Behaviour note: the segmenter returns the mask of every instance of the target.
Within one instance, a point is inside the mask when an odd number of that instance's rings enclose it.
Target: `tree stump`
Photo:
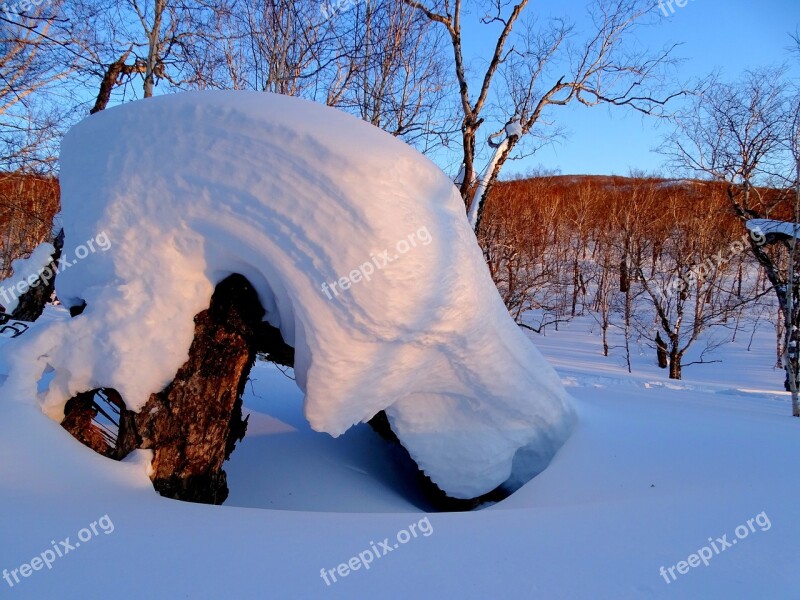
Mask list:
[[[141,441],[139,447],[154,450],[151,479],[160,495],[188,501],[221,504],[228,496],[226,477],[222,465],[245,434],[247,423],[242,417],[241,396],[257,351],[257,336],[264,313],[255,291],[246,279],[239,275],[232,275],[217,286],[208,309],[195,316],[195,336],[189,351],[189,358],[165,390],[152,396],[136,417],[136,430]]]
[[[114,389],[97,389],[79,394],[68,401],[64,409],[65,415],[62,426],[82,443],[102,455],[120,461],[136,447],[136,442],[134,414],[126,409],[120,395]],[[101,423],[99,419],[101,415],[105,418],[105,423]]]
[[[189,358],[178,371],[174,379],[163,391],[152,395],[138,414],[128,410],[120,398],[119,430],[115,437],[106,435],[96,421],[99,405],[93,399],[96,391],[80,394],[66,403],[63,425],[77,439],[105,456],[120,459],[136,448],[152,449],[154,453],[151,478],[155,488],[162,496],[188,501],[221,504],[228,496],[226,476],[222,466],[246,432],[247,419],[243,419],[241,396],[256,354],[264,311],[252,286],[242,275],[232,275],[218,285],[212,297],[209,308],[195,316],[195,335],[189,351]]]
[[[108,458],[122,459],[135,448],[152,449],[154,453],[151,477],[155,489],[163,496],[181,500],[221,505],[228,496],[226,475],[222,467],[246,432],[247,419],[243,419],[241,397],[256,354],[261,354],[268,360],[289,367],[294,367],[294,349],[285,343],[279,330],[262,321],[265,312],[249,282],[240,275],[232,275],[218,285],[212,297],[209,308],[195,316],[195,332],[188,359],[178,371],[174,379],[163,391],[152,395],[138,414],[128,410],[117,393],[106,389],[82,393],[67,402],[62,426],[81,442]],[[509,494],[500,487],[476,498],[460,499],[450,497],[417,467],[421,488],[434,506],[442,510],[457,511],[470,510],[485,502],[502,500]],[[96,423],[97,414],[104,410],[95,397],[100,391],[118,411],[119,431],[110,433]],[[381,411],[369,421],[370,426],[385,439],[399,448],[410,462],[416,464],[392,430],[385,413]]]

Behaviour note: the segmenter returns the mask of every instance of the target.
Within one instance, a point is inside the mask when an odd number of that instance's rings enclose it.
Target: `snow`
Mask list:
[[[193,317],[207,307],[215,285],[232,273],[242,273],[255,287],[270,322],[296,350],[296,383],[304,393],[304,414],[314,430],[338,436],[384,409],[396,433],[421,468],[450,496],[470,499],[508,481],[515,463],[514,481],[517,486],[543,468],[567,438],[574,416],[559,378],[508,315],[493,284],[453,183],[430,161],[392,136],[343,113],[298,99],[260,93],[208,92],[174,95],[123,105],[90,117],[71,130],[62,143],[61,178],[65,255],[102,230],[110,242],[108,251],[87,256],[57,278],[57,294],[67,307],[85,300],[88,307],[79,318],[51,322],[27,334],[12,358],[10,388],[31,398],[46,371],[52,371],[37,394],[47,414],[60,421],[65,402],[76,393],[99,387],[116,388],[130,409],[139,410],[151,394],[162,390],[186,360],[194,329]]]
[[[72,244],[91,238],[103,223],[115,250],[89,256],[62,274],[73,299],[88,298],[87,314],[71,320],[64,307],[51,307],[22,337],[0,340],[0,471],[0,586],[10,598],[193,598],[451,598],[625,599],[790,598],[796,595],[795,559],[800,527],[799,419],[793,419],[781,369],[775,369],[775,328],[762,320],[751,341],[749,332],[715,350],[713,363],[685,367],[683,381],[671,381],[655,364],[654,351],[632,338],[632,375],[626,372],[620,333],[612,329],[610,357],[603,357],[597,323],[588,315],[530,337],[556,371],[556,383],[569,389],[579,418],[569,439],[540,475],[494,506],[468,513],[429,513],[413,482],[414,471],[396,463],[390,447],[362,423],[335,438],[313,429],[306,417],[309,399],[287,376],[263,362],[255,366],[243,400],[251,426],[226,467],[231,494],[225,507],[176,502],[157,496],[147,475],[151,454],[140,450],[121,463],[106,459],[78,443],[42,411],[41,400],[54,402],[60,385],[80,384],[103,372],[97,357],[123,351],[122,332],[101,321],[109,309],[132,336],[130,358],[152,367],[136,344],[143,344],[165,362],[178,344],[162,334],[163,311],[177,316],[207,302],[162,286],[171,275],[207,293],[225,273],[205,273],[216,263],[235,258],[255,278],[277,324],[290,313],[297,339],[310,339],[308,325],[365,306],[378,280],[395,294],[384,298],[388,315],[404,337],[381,354],[403,373],[408,390],[435,378],[421,366],[410,372],[403,349],[416,344],[415,326],[437,306],[442,317],[424,340],[455,338],[473,344],[474,315],[431,280],[425,264],[415,265],[413,277],[406,272],[420,252],[442,252],[441,240],[450,240],[454,256],[471,256],[457,234],[462,226],[443,213],[451,212],[447,189],[413,153],[408,165],[418,176],[402,180],[406,150],[392,149],[402,164],[380,164],[383,183],[357,197],[408,202],[426,176],[442,204],[426,208],[418,245],[370,280],[357,282],[341,297],[301,312],[300,303],[279,307],[276,285],[288,263],[308,264],[310,223],[317,223],[316,212],[292,220],[279,197],[270,199],[271,213],[300,243],[291,258],[277,253],[270,277],[259,280],[262,237],[218,257],[223,241],[207,235],[198,244],[203,256],[184,256],[197,223],[240,231],[243,217],[258,225],[262,209],[220,214],[211,222],[198,216],[217,189],[205,180],[182,179],[176,190],[147,170],[157,160],[177,168],[163,150],[142,147],[135,126],[158,142],[159,128],[172,126],[157,110],[170,114],[177,151],[193,142],[216,160],[225,158],[224,137],[188,140],[175,133],[200,115],[216,132],[240,126],[261,132],[260,108],[231,110],[227,129],[211,118],[212,106],[184,105],[177,115],[155,98],[152,112],[137,116],[138,104],[95,116],[71,135],[73,146],[84,133],[110,155],[94,164],[72,164],[93,175],[125,159],[118,188],[96,176],[111,203],[101,215],[86,206],[87,225],[75,217]],[[363,158],[334,152],[343,167],[335,178],[323,157],[331,141],[315,131],[319,118],[309,109],[306,131],[280,129],[285,161],[301,161],[292,144],[315,140],[320,182],[342,182]],[[285,172],[250,169],[243,183],[234,159],[253,165],[263,142],[253,139],[242,156],[225,161],[229,197],[279,188]],[[495,390],[505,390],[510,376],[523,377],[529,354],[518,354],[518,372],[475,373],[498,349],[491,345],[471,359],[466,386],[477,380]],[[319,570],[334,569],[385,541],[390,551],[371,564],[327,585]],[[373,139],[351,120],[346,127],[324,110],[342,148],[351,135]],[[380,219],[360,205],[348,210],[363,237]],[[724,536],[732,545],[681,573],[681,566]],[[318,243],[319,263],[335,273],[352,255],[326,254]],[[156,209],[180,191],[199,204],[170,211]],[[412,306],[416,277],[449,304],[438,304],[432,295]],[[44,568],[33,559],[66,543],[74,548]],[[527,468],[541,468],[533,445],[514,455]],[[427,531],[394,548],[400,532],[425,521]],[[137,283],[123,266],[144,274],[156,264],[168,272]],[[85,354],[69,362],[58,335],[76,335],[69,347]],[[458,397],[435,395],[431,411],[446,412]],[[113,145],[115,136],[128,136],[137,156]],[[344,188],[322,186],[316,211],[329,210],[320,199]],[[333,245],[335,218],[320,214]],[[374,322],[353,316],[364,333],[374,330]],[[371,382],[357,393],[370,395],[385,388]],[[259,95],[258,100],[280,115],[272,97]],[[315,354],[304,377],[310,381],[319,362]],[[685,357],[692,363],[710,332]],[[92,524],[101,525],[96,535],[77,540]],[[157,236],[164,234],[185,245],[172,248]],[[204,165],[211,177],[221,172],[213,160]],[[461,276],[480,280],[479,274],[459,266]],[[207,279],[194,279],[195,257]],[[382,342],[401,336],[386,326]],[[449,424],[467,416],[457,411],[447,414]],[[49,370],[50,365],[75,370],[67,375]],[[382,237],[379,251],[398,240]],[[393,417],[413,421],[413,410]],[[132,189],[138,165],[142,184]],[[125,127],[109,131],[93,122]],[[417,309],[401,321],[401,308]],[[387,186],[393,176],[406,185]],[[135,211],[138,199],[150,212]],[[81,190],[77,174],[69,185]],[[326,381],[335,395],[336,378]]]
[[[518,118],[516,118],[509,122],[505,127],[505,132],[507,137],[515,136],[519,138],[523,136],[522,126]]]
[[[55,251],[54,245],[44,242],[35,248],[28,257],[14,259],[11,264],[12,275],[7,279],[0,281],[0,302],[4,308],[6,313],[11,313],[17,308],[20,296],[28,290],[31,284],[35,283],[41,274],[50,262]]]
[[[100,535],[6,591],[9,598],[164,598],[415,598],[454,597],[472,600],[489,598],[620,599],[792,598],[797,588],[794,567],[800,524],[796,499],[800,490],[800,468],[794,458],[800,451],[800,441],[780,370],[774,369],[774,329],[760,326],[748,353],[748,340],[724,345],[715,356],[722,363],[688,367],[685,381],[671,381],[654,364],[653,350],[634,345],[634,373],[630,376],[621,364],[621,348],[603,358],[595,322],[588,316],[533,339],[573,394],[580,418],[573,434],[545,471],[497,506],[471,513],[422,513],[402,493],[375,455],[378,438],[360,425],[335,440],[307,428],[293,383],[272,368],[259,363],[244,400],[254,427],[227,464],[232,495],[227,506],[218,507],[176,502],[157,497],[143,469],[148,457],[138,454],[122,463],[106,460],[76,442],[32,404],[3,392],[0,407],[0,504],[4,544],[0,548],[0,571],[14,569],[69,535],[74,543],[78,530],[107,514],[114,524],[114,533]],[[319,574],[427,516],[434,533],[420,537],[327,587]],[[764,512],[772,525],[765,532],[758,526],[744,539],[668,584],[659,574],[717,538],[735,539],[736,527]],[[48,309],[46,320],[65,320],[64,309]],[[7,342],[8,349],[21,345],[25,336]]]
[[[496,146],[492,157],[484,169],[479,182],[473,194],[469,207],[467,218],[472,229],[475,230],[484,195],[499,160],[505,154],[510,143],[510,137],[515,136],[518,138],[522,136],[522,127],[518,119],[515,118],[505,126],[506,137]]]
[[[793,237],[796,231],[794,223],[767,219],[751,219],[746,222],[747,231],[753,232],[762,236],[772,234],[780,234],[789,237]]]

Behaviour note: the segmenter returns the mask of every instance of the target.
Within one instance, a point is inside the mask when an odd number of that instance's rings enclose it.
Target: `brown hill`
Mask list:
[[[0,173],[0,241],[0,278],[6,278],[9,274],[11,260],[28,254],[40,243],[50,237],[54,217],[60,209],[60,193],[57,179],[48,177],[16,173]]]

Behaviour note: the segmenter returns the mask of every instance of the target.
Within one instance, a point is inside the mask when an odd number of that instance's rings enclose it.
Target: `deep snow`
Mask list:
[[[66,254],[101,230],[111,243],[109,249],[78,262],[56,280],[58,296],[68,307],[85,299],[88,306],[79,318],[54,322],[27,335],[11,370],[10,390],[31,395],[46,369],[54,370],[40,396],[48,414],[60,421],[68,398],[99,386],[117,389],[130,409],[139,410],[151,394],[162,390],[185,361],[194,331],[194,316],[208,306],[215,285],[234,272],[244,275],[257,291],[269,321],[295,349],[296,382],[305,395],[305,415],[313,428],[335,436],[385,410],[394,431],[423,470],[448,494],[461,499],[478,496],[507,481],[515,465],[515,480],[527,480],[543,468],[568,435],[574,415],[557,375],[509,317],[491,279],[453,183],[431,161],[387,133],[342,112],[295,98],[249,92],[207,92],[170,95],[116,107],[86,119],[68,133],[62,145],[60,178]],[[514,456],[524,446],[526,461]]]
[[[147,101],[148,111],[112,109],[90,119],[68,138],[65,178],[67,246],[106,231],[115,251],[89,256],[63,274],[59,294],[88,300],[86,317],[68,320],[65,307],[52,308],[22,337],[0,340],[0,532],[0,588],[8,598],[259,598],[517,599],[795,598],[800,481],[798,426],[774,363],[774,332],[762,323],[748,352],[746,334],[715,352],[721,363],[686,367],[684,381],[671,381],[654,366],[654,351],[634,345],[634,374],[624,371],[619,340],[612,340],[612,357],[602,358],[596,323],[587,316],[532,338],[557,371],[553,372],[507,318],[494,294],[451,183],[401,146],[374,142],[365,125],[309,110],[303,122],[277,109],[264,120],[264,103],[278,109],[281,101],[258,94],[252,105],[173,105],[161,98]],[[206,307],[213,285],[235,270],[252,279],[274,323],[301,352],[296,374],[307,397],[276,368],[257,364],[244,400],[250,416],[250,431],[227,465],[231,494],[226,507],[196,505],[160,498],[146,475],[150,454],[141,450],[119,464],[82,447],[41,409],[40,399],[55,418],[68,395],[95,385],[125,385],[131,403],[170,376],[185,357],[193,314]],[[447,458],[439,466],[473,465],[447,456],[467,449],[484,458],[488,405],[500,401],[496,433],[509,434],[509,417],[532,389],[547,388],[543,402],[529,405],[557,422],[563,417],[564,385],[574,397],[579,418],[573,433],[544,472],[499,504],[469,513],[428,513],[413,484],[413,471],[394,462],[391,449],[363,424],[348,428],[387,402],[386,390],[441,392],[465,372],[472,406],[447,407],[460,398],[417,394],[410,399],[433,401],[438,420],[397,398],[387,412],[404,436],[426,423],[483,427],[432,449],[425,446],[434,437],[405,437],[419,457]],[[412,232],[419,242],[370,283],[349,276],[372,251],[390,247]],[[352,286],[329,300],[320,285],[347,276]],[[322,341],[352,344],[353,358],[370,348],[369,361],[348,364],[349,345],[329,347]],[[179,131],[201,120],[207,136],[181,136]],[[172,167],[170,178],[152,175],[156,166]],[[420,198],[439,201],[419,215]],[[501,475],[500,460],[480,482]],[[177,213],[163,199],[184,198]],[[306,177],[298,181],[284,175],[302,168]],[[222,191],[231,210],[214,203]],[[713,546],[707,565],[696,557]],[[462,285],[485,291],[471,297]],[[360,185],[368,173],[377,186]],[[341,372],[358,379],[341,383]],[[89,144],[96,154],[76,151]]]

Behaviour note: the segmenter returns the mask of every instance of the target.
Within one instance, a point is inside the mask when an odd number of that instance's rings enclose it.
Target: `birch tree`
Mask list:
[[[679,118],[675,132],[667,140],[664,151],[671,155],[676,166],[724,183],[730,206],[743,225],[753,231],[758,230],[757,220],[771,220],[775,225],[790,221],[796,227],[799,215],[793,205],[797,204],[797,100],[788,86],[783,69],[764,68],[747,72],[737,81],[729,84],[715,80],[692,104],[691,108]],[[797,399],[798,379],[798,347],[800,327],[800,283],[796,261],[795,236],[783,226],[763,231],[764,241],[755,236],[748,236],[750,249],[767,278],[775,295],[783,324],[784,347],[782,364],[786,372],[785,386],[793,395],[793,415],[800,416]]]
[[[81,57],[78,77],[84,88],[94,92],[96,96],[90,114],[104,110],[112,100],[130,97],[152,98],[159,83],[164,80],[171,89],[184,89],[186,85],[186,49],[193,47],[205,32],[191,27],[201,21],[197,15],[203,14],[203,5],[188,1],[177,2],[172,0],[127,0],[120,2],[109,0],[72,0],[64,15],[73,22],[91,23],[92,27],[86,29],[71,42]]]
[[[452,66],[458,86],[461,147],[461,169],[456,181],[469,212],[474,230],[479,230],[484,204],[502,169],[517,145],[537,135],[547,137],[557,130],[551,126],[542,127],[550,108],[569,104],[625,106],[646,114],[659,114],[667,101],[682,92],[659,94],[661,69],[670,62],[671,47],[654,53],[635,48],[634,34],[640,24],[659,17],[655,3],[644,0],[602,0],[590,4],[588,9],[592,30],[573,40],[574,28],[564,19],[555,19],[539,27],[523,16],[529,0],[513,4],[500,0],[486,3],[485,13],[480,20],[485,29],[493,36],[493,50],[478,74],[468,72],[463,29],[463,0],[440,0],[434,4],[421,0],[403,0],[447,32],[452,50]],[[489,100],[495,95],[506,123],[482,140],[479,134],[484,125],[498,120],[489,115]],[[490,156],[488,165],[480,172],[477,162],[486,149]]]
[[[792,230],[788,251],[788,268],[787,279],[791,284],[791,292],[786,294],[786,308],[784,314],[784,351],[783,362],[786,373],[786,386],[791,393],[793,417],[800,417],[800,284],[798,270],[797,239],[800,232],[800,93],[796,93],[795,97],[790,105],[788,116],[789,125],[787,139],[787,147],[794,167],[792,187],[793,193]]]

